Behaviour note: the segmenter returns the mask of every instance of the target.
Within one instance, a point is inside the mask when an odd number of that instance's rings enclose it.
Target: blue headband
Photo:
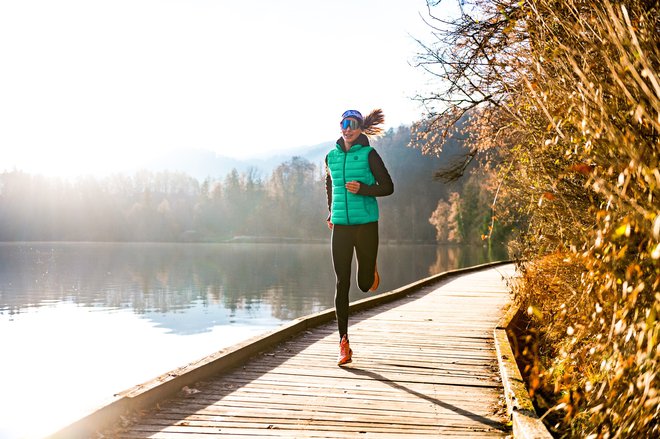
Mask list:
[[[365,120],[364,119],[362,115],[359,111],[355,110],[346,110],[342,115],[342,120],[348,118],[353,118],[357,120],[361,123]]]

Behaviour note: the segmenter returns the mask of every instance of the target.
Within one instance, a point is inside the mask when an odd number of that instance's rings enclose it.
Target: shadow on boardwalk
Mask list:
[[[442,407],[455,412],[460,415],[470,419],[472,419],[485,425],[502,431],[508,431],[509,429],[503,425],[501,421],[491,419],[466,410],[462,408],[442,401],[425,394],[416,391],[391,380],[377,373],[370,371],[357,368],[348,368],[349,371],[358,375],[365,376],[377,381],[382,382],[398,390],[403,391]]]

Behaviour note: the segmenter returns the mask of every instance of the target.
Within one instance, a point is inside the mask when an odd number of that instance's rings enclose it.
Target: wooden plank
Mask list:
[[[355,374],[368,373],[373,379],[380,379],[390,381],[411,383],[416,382],[443,384],[474,385],[483,385],[483,380],[496,375],[486,370],[483,374],[444,374],[439,370],[430,369],[434,372],[415,369],[414,372],[403,370],[402,366],[393,366],[389,368],[378,367],[370,367],[368,372],[358,368],[352,368],[348,367],[344,370],[333,368],[327,368],[323,369],[319,368],[311,369],[287,367],[288,368],[277,368],[273,369],[267,365],[259,364],[251,368],[251,372],[261,376],[280,375],[292,375],[302,380],[317,378],[337,378],[346,376],[346,370],[353,370]]]
[[[337,416],[332,419],[314,416],[310,413],[301,413],[296,417],[292,415],[284,417],[280,417],[276,415],[268,416],[261,416],[255,412],[238,415],[234,414],[220,417],[207,414],[189,416],[182,420],[178,419],[174,421],[170,418],[152,418],[149,424],[142,424],[134,427],[133,430],[160,430],[170,426],[176,426],[206,428],[221,428],[225,427],[240,428],[257,428],[265,424],[270,425],[281,425],[294,429],[297,425],[313,426],[334,431],[345,431],[348,427],[359,430],[389,432],[436,431],[442,424],[425,420],[414,422],[410,419],[392,416],[388,417],[383,416],[371,418],[365,417]],[[476,423],[459,422],[455,419],[446,418],[446,423],[454,428],[469,427],[479,427],[486,431],[492,430],[486,427],[480,426]]]
[[[344,402],[358,397],[364,404],[389,402],[392,395],[391,388],[387,387],[376,388],[372,387],[360,388],[358,392],[353,389],[339,388],[335,391],[320,388],[304,387],[297,391],[293,387],[276,389],[260,388],[249,388],[245,387],[239,392],[234,392],[227,394],[208,392],[209,398],[219,403],[220,399],[259,397],[269,399],[280,397],[309,396],[309,395],[327,398],[341,397]],[[455,387],[439,388],[434,386],[417,387],[416,390],[423,394],[434,394],[436,398],[449,403],[459,402],[464,406],[483,406],[476,397],[481,396],[501,395],[501,389],[493,388],[490,392],[486,392],[482,389],[471,389],[467,391]],[[397,403],[422,402],[421,398],[407,393],[398,395]]]
[[[507,404],[507,411],[512,420],[514,436],[524,439],[552,439],[551,435],[537,415],[515,360],[514,355],[505,330],[499,327],[494,330],[494,338],[497,349],[499,366],[502,377],[505,397]]]
[[[353,398],[333,400],[329,399],[319,400],[319,398],[312,399],[310,396],[302,397],[294,403],[290,395],[287,395],[287,402],[273,402],[272,397],[266,398],[225,398],[222,404],[215,404],[211,400],[203,401],[197,401],[193,404],[173,405],[160,411],[153,416],[158,417],[174,414],[180,416],[192,408],[196,409],[195,413],[200,415],[209,413],[222,414],[226,413],[225,408],[237,408],[262,409],[266,406],[274,408],[290,410],[303,410],[310,409],[320,413],[327,412],[334,413],[339,409],[350,410],[351,414],[362,415],[380,415],[384,413],[393,414],[406,414],[410,419],[423,418],[434,419],[439,412],[444,411],[449,417],[464,416],[448,409],[437,409],[433,404],[417,402],[409,402],[405,403],[382,400],[378,401],[365,399],[357,395]],[[460,401],[460,407],[479,416],[487,416],[492,415],[492,409],[485,408],[480,404],[469,404],[465,401]]]
[[[438,435],[442,430],[449,431],[467,430],[471,432],[498,433],[492,430],[481,428],[477,426],[452,426],[442,425],[425,428],[418,426],[397,426],[390,424],[379,425],[375,424],[348,423],[331,425],[313,423],[303,423],[287,424],[279,423],[275,420],[270,420],[267,424],[244,422],[234,424],[221,422],[208,424],[199,424],[192,421],[184,421],[184,425],[142,425],[131,430],[131,432],[143,432],[158,433],[163,432],[200,433],[219,435],[222,431],[242,429],[261,429],[266,430],[275,428],[280,431],[289,432],[287,437],[296,437],[295,432],[313,431],[336,432],[342,434],[346,432],[384,433],[393,434]]]
[[[373,439],[411,439],[422,437],[450,439],[455,438],[466,439],[488,437],[493,437],[491,432],[446,429],[440,428],[436,432],[421,435],[417,433],[381,433],[361,431],[349,431],[335,432],[319,430],[284,430],[277,426],[267,426],[256,429],[233,429],[229,428],[221,429],[213,433],[224,438],[271,438],[275,437],[286,438],[333,439],[337,438],[344,439],[364,438]],[[122,437],[126,439],[209,439],[209,433],[199,433],[184,431],[175,432],[169,431],[161,431],[155,432],[149,431],[141,432],[133,431]]]

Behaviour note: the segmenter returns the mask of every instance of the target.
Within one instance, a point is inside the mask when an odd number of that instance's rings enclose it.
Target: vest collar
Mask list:
[[[368,137],[363,133],[356,139],[356,141],[354,144],[351,148],[352,151],[355,147],[355,149],[359,149],[358,147],[370,146]],[[343,152],[345,152],[344,148],[345,144],[343,137],[341,137],[337,140],[336,144],[336,148],[342,151]]]

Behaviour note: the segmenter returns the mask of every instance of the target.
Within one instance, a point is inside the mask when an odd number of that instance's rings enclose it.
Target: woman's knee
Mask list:
[[[358,286],[362,292],[366,292],[370,289],[373,284],[374,280],[374,273],[369,273],[369,274],[358,276]]]

